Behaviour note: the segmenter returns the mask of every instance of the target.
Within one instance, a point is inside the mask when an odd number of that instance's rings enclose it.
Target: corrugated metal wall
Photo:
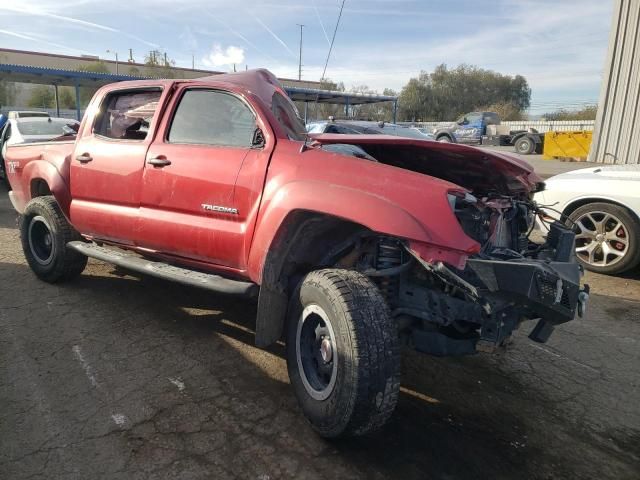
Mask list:
[[[640,164],[640,0],[614,0],[612,29],[610,34],[609,49],[605,66],[592,147],[590,152],[589,161],[622,164]]]

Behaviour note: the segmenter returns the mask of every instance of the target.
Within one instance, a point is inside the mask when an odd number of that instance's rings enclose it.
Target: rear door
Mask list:
[[[70,185],[72,197],[70,216],[75,227],[82,233],[98,238],[129,244],[134,243],[137,230],[142,176],[146,154],[152,139],[154,127],[158,120],[158,106],[165,94],[161,88],[153,87],[110,91],[99,102],[99,110],[91,125],[85,125],[78,136],[70,165]]]
[[[162,123],[162,133],[150,147],[147,156],[142,187],[140,246],[169,254],[243,271],[260,198],[273,141],[246,100],[232,93],[207,86],[184,85],[176,94],[176,101]],[[257,125],[262,125],[265,141],[263,145],[255,145]]]

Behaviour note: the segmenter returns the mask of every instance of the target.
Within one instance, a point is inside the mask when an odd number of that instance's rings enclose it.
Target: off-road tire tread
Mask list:
[[[299,288],[303,285],[312,285],[325,292],[336,312],[342,312],[347,323],[349,335],[353,346],[352,357],[357,359],[357,388],[353,390],[351,397],[343,409],[343,416],[329,425],[312,425],[322,436],[329,437],[364,435],[377,429],[385,424],[393,413],[398,399],[400,383],[400,344],[396,325],[391,317],[387,303],[376,286],[369,278],[355,271],[336,269],[316,270],[306,275]]]
[[[68,223],[57,202],[53,196],[40,196],[31,200],[26,207],[20,222],[21,241],[25,256],[32,270],[40,279],[50,283],[57,283],[72,280],[83,272],[87,263],[87,257],[66,247],[68,242],[82,240],[80,234]],[[57,248],[56,255],[52,269],[44,269],[33,259],[28,242],[27,232],[30,216],[41,215],[47,219],[54,231]]]

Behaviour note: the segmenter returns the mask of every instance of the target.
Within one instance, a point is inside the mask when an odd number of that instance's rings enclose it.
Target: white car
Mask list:
[[[640,165],[622,165],[618,166],[605,166],[572,171],[555,176],[545,181],[546,189],[534,196],[544,213],[543,220],[560,220],[568,226],[572,226],[576,234],[576,256],[586,269],[605,274],[617,274],[635,268],[640,262]]]
[[[4,127],[0,132],[0,174],[6,179],[6,172],[4,162],[7,147],[12,145],[44,141],[48,141],[74,132],[79,124],[76,120],[64,118],[54,118],[50,117],[44,112],[10,112],[8,119]],[[44,115],[38,116],[30,116],[34,113],[41,113]],[[12,115],[12,113],[18,113],[18,115]]]

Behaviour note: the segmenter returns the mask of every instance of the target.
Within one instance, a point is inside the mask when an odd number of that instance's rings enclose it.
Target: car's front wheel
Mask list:
[[[569,215],[567,225],[572,226],[576,234],[576,257],[584,267],[592,271],[605,274],[618,274],[636,267],[640,262],[640,226],[627,209],[617,205],[599,202],[581,206]]]
[[[356,272],[337,269],[313,271],[305,276],[291,299],[287,331],[287,364],[291,382],[303,412],[315,430],[324,437],[330,438],[365,434],[382,426],[391,416],[398,398],[400,373],[400,350],[398,333],[386,303],[377,287],[366,277]]]
[[[53,283],[72,279],[81,274],[87,263],[87,257],[65,247],[68,242],[82,239],[79,235],[67,221],[53,196],[43,196],[32,199],[27,205],[21,218],[20,227],[21,241],[25,257],[33,272],[42,280]]]

